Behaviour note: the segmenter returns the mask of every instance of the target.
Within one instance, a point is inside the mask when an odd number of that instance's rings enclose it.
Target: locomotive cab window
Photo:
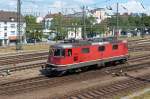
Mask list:
[[[117,45],[113,45],[112,48],[113,50],[117,50],[118,49],[118,45],[116,44]]]
[[[49,55],[53,55],[54,49],[53,50],[50,46],[49,48]]]
[[[105,46],[99,46],[98,49],[98,51],[103,52],[101,51],[105,51]]]
[[[65,56],[65,50],[63,49],[55,49],[54,52],[54,56]]]
[[[49,55],[53,55],[53,49],[49,49]]]
[[[86,54],[90,52],[90,49],[88,48],[82,48],[82,53]]]
[[[72,56],[72,49],[68,49],[68,56]]]

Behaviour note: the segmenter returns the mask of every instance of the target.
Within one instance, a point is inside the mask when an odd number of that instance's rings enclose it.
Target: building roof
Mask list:
[[[101,11],[106,9],[102,8],[97,8],[95,9],[94,9],[89,12],[94,13],[97,11]]]
[[[66,15],[69,17],[79,17],[79,18],[83,17],[83,12],[75,12],[77,13]]]
[[[57,16],[61,15],[60,11],[59,13],[51,14],[51,13],[46,15],[45,18],[53,18]]]
[[[17,22],[17,12],[4,11],[0,11],[0,21],[3,22]],[[21,14],[21,22],[25,22],[25,20],[23,16]]]

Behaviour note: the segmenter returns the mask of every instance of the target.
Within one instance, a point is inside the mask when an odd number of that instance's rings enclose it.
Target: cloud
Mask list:
[[[95,8],[95,5],[97,5],[97,8],[102,7],[103,7],[108,4],[104,3],[102,4],[101,2],[106,0],[21,0],[22,2],[22,12],[30,13],[34,13],[39,12],[43,14],[45,14],[49,12],[49,11],[54,12],[59,12],[63,10],[60,8],[63,8],[64,13],[74,12],[78,12],[81,11],[81,7],[84,5],[86,5],[91,9]],[[139,0],[121,0],[118,2],[122,2],[124,3],[120,3],[119,10],[121,13],[126,12],[140,12],[138,13],[145,11],[146,13],[146,11],[150,13],[150,8],[149,6],[145,7],[146,9],[146,10],[142,8],[142,6],[140,4],[141,1]],[[17,2],[16,1],[18,0],[0,0],[0,10],[4,9],[7,10],[15,10],[16,12],[17,5],[16,7]],[[109,1],[109,4],[109,5],[113,7],[113,12],[116,12],[116,7],[115,0],[112,0],[111,5]],[[123,6],[127,8],[127,10],[123,9],[122,5]],[[149,8],[149,10],[147,10],[148,8]],[[113,3],[115,4],[112,4]]]
[[[128,12],[132,13],[131,12],[137,13],[135,12],[140,13],[146,12],[145,11],[145,10],[142,6],[140,2],[137,0],[131,0],[126,3],[124,4],[121,4],[126,7],[128,10]]]
[[[61,1],[54,1],[53,4],[49,5],[51,6],[49,7],[60,8],[66,5],[68,3]]]
[[[11,1],[7,4],[10,6],[16,6],[17,4],[17,2],[15,1]]]
[[[146,9],[144,9],[141,4],[138,0],[128,0],[127,2],[123,3],[119,3],[119,13],[125,13],[123,12],[134,13],[144,13],[148,10]],[[116,12],[117,8],[116,6],[118,5],[114,4],[110,6],[113,8],[113,12]],[[146,7],[145,6],[145,8],[146,8]]]
[[[78,2],[84,4],[90,4],[94,3],[94,0],[75,0],[73,1]]]

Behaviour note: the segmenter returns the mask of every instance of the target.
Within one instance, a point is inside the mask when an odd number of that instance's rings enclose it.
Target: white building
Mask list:
[[[96,18],[96,23],[98,23],[98,24],[102,21],[109,17],[106,12],[104,8],[99,8],[95,9],[90,11],[90,12],[92,16]]]
[[[45,28],[44,28],[43,32],[46,36],[46,34],[49,35],[49,38],[55,38],[57,35],[57,31],[51,30],[50,29],[52,20],[54,19],[52,18],[62,15],[61,13],[57,13],[55,14],[47,14],[44,19],[44,24]],[[65,38],[66,39],[72,39],[70,38],[78,39],[82,39],[82,30],[79,26],[79,28],[71,27],[73,28],[67,27],[66,30],[67,28],[67,33],[65,34],[67,34]],[[78,17],[77,16],[76,14],[73,14],[71,15],[66,16],[68,15],[64,16],[63,15],[63,19],[67,21],[74,17]]]
[[[15,12],[10,12],[0,11],[0,46],[5,45],[9,45],[11,43],[15,43],[18,37],[17,34],[18,36],[17,29],[17,13]],[[23,42],[25,38],[24,37],[26,24],[24,19],[22,15],[21,18],[21,34],[20,32],[22,39]]]
[[[45,19],[42,17],[37,17],[36,19],[36,23],[43,23],[41,22]]]
[[[61,15],[61,13],[51,14],[52,13],[48,14],[44,17],[43,21],[44,25],[44,28],[43,33],[46,35],[50,35],[48,34],[53,31],[50,30],[51,25],[51,21],[52,21],[54,17]]]
[[[82,29],[80,28],[74,28],[70,30],[69,30],[67,35],[66,38],[67,39],[82,39]]]

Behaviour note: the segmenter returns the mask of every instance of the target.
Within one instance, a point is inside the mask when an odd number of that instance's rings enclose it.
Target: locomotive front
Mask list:
[[[69,64],[66,62],[70,62],[69,61],[65,59],[68,58],[64,56],[68,56],[67,51],[69,50],[70,52],[70,46],[65,46],[61,44],[57,44],[55,45],[50,47],[49,52],[49,54],[47,62],[45,67],[42,67],[42,69],[44,72],[45,73],[49,75],[50,74],[55,74],[59,75],[61,72],[61,74],[65,72],[66,68],[66,64]],[[71,55],[71,52],[70,53]]]

